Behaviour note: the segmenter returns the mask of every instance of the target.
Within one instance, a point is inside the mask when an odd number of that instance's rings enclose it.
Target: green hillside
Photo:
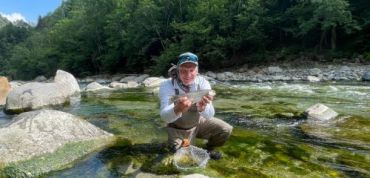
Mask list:
[[[360,56],[363,63],[370,59],[370,1],[364,0],[324,0],[320,1],[272,0],[247,0],[243,1],[225,0],[183,0],[179,1],[165,0],[148,0],[144,1],[134,0],[67,0],[51,14],[39,19],[37,26],[26,32],[21,30],[17,32],[18,36],[15,41],[6,44],[6,57],[0,58],[4,62],[2,73],[13,78],[29,79],[39,75],[52,76],[58,68],[69,71],[78,76],[83,76],[104,73],[139,73],[164,74],[171,62],[175,62],[176,56],[185,51],[191,51],[199,55],[201,68],[205,70],[222,70],[226,67],[235,67],[246,64],[251,66],[281,61],[297,60],[304,55],[304,59],[329,62],[336,58],[351,60]]]
[[[6,25],[6,24],[10,23],[4,16],[3,18],[0,14],[0,29]]]

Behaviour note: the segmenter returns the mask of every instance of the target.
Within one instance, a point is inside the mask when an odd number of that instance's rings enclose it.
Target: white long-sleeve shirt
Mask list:
[[[160,104],[160,117],[168,123],[174,122],[175,121],[182,116],[182,112],[178,115],[175,114],[174,109],[174,103],[170,103],[169,99],[170,99],[171,96],[176,95],[175,90],[176,87],[179,91],[179,94],[184,94],[185,92],[180,88],[175,80],[173,86],[172,82],[171,78],[161,83],[159,92]],[[199,84],[199,90],[202,90],[211,89],[211,87],[208,81],[203,77],[198,75],[195,79],[193,83],[190,88],[190,92],[197,91]],[[200,112],[201,116],[208,119],[213,117],[215,113],[214,107],[213,107],[212,103],[208,103],[204,111]]]

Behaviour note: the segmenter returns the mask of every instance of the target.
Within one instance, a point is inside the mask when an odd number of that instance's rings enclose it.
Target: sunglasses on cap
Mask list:
[[[198,65],[198,58],[195,54],[189,52],[181,54],[178,58],[178,62],[177,64],[178,66],[182,64],[190,62],[190,63],[194,63],[194,64]]]

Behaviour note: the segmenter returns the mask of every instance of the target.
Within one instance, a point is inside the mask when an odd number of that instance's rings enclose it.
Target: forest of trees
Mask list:
[[[66,0],[52,13],[39,19],[36,27],[25,27],[8,24],[0,29],[0,74],[16,79],[31,79],[39,75],[52,76],[57,69],[64,69],[79,77],[105,73],[148,73],[158,75],[165,73],[171,62],[175,63],[177,56],[183,52],[190,51],[199,55],[201,68],[208,70],[221,70],[226,67],[240,66],[244,64],[253,65],[272,62],[297,59],[301,55],[307,56],[312,60],[329,60],[335,58],[346,58],[350,60],[355,56],[362,55],[364,59],[370,61],[370,0],[365,0]]]

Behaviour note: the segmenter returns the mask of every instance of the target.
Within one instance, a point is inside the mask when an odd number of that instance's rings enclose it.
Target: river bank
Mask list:
[[[323,64],[308,62],[305,63],[283,63],[279,65],[275,64],[270,66],[264,66],[254,67],[242,66],[238,68],[228,69],[221,71],[204,71],[200,66],[200,75],[204,76],[213,83],[229,81],[254,82],[260,83],[265,82],[281,81],[288,82],[311,82],[342,81],[370,81],[370,64],[354,63],[330,64]],[[112,89],[135,88],[140,87],[155,88],[159,87],[160,83],[168,77],[166,76],[151,76],[148,74],[128,74],[123,73],[113,75],[103,74],[81,78],[77,78],[77,80],[83,90],[88,91],[93,91],[103,89]],[[38,76],[32,81],[11,81],[10,85],[12,89],[29,82],[52,82],[53,78],[48,79],[43,76]]]
[[[328,81],[353,81],[370,80],[370,65],[365,65],[358,63],[348,63],[344,64],[329,64],[325,65],[321,64],[313,65],[298,65],[294,66],[294,64],[286,65],[277,65],[258,67],[249,68],[245,66],[238,68],[217,72],[200,70],[200,74],[209,78],[209,80],[228,81],[264,82],[269,81],[307,81],[311,82]],[[151,76],[144,74],[117,74],[115,75],[99,75],[86,77],[78,80],[81,83],[87,83],[96,82],[102,84],[107,84],[115,82],[112,86],[113,88],[114,84],[121,83],[127,83],[131,81],[135,82],[139,85],[143,83],[147,78],[151,78]],[[157,77],[163,80],[166,76]],[[151,82],[146,82],[150,84]]]

